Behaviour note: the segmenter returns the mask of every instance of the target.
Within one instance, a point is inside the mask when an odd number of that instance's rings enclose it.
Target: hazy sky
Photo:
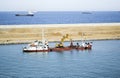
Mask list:
[[[120,11],[120,0],[0,0],[0,11],[26,11],[30,10],[43,11],[84,11],[88,10],[86,11],[92,11],[90,10],[94,11],[98,10],[101,11],[114,11],[112,10],[117,11],[115,10]]]

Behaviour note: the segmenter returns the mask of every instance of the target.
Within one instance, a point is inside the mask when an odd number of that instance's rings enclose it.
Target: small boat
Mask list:
[[[49,49],[48,45],[41,41],[36,41],[30,44],[28,44],[28,46],[23,48],[23,52],[48,52],[49,50]]]
[[[15,14],[15,16],[34,16],[34,13],[29,11],[27,14]]]
[[[82,43],[79,45],[79,43],[76,44],[76,48],[74,49],[79,50],[91,50],[92,48],[92,42],[87,42],[83,39],[85,35],[85,33],[82,33],[81,38]]]
[[[34,43],[28,44],[29,45],[23,48],[23,52],[49,52],[49,48],[48,43],[44,38],[44,32],[43,34],[44,31],[42,29],[42,41],[37,41],[39,40],[32,42]]]
[[[81,42],[83,43],[80,45],[77,43],[76,48],[74,49],[79,50],[91,50],[92,48],[92,42],[87,42],[89,43],[85,42]]]

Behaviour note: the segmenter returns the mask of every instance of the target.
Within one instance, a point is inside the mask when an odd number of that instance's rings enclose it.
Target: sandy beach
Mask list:
[[[42,29],[44,28],[45,38],[49,41],[60,41],[60,40],[65,34],[69,34],[69,37],[74,40],[81,40],[83,38],[85,40],[97,40],[106,39],[104,40],[111,39],[120,39],[120,23],[99,23],[95,24],[91,23],[92,24],[53,24],[47,25],[49,24],[41,25],[0,25],[0,44],[4,44],[19,43],[27,43],[31,42],[35,40],[40,40],[42,39],[41,36]],[[82,34],[83,32],[84,36],[82,38]],[[65,39],[68,41],[69,41],[69,39]]]

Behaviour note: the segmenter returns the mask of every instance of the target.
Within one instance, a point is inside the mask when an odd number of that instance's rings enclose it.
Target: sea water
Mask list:
[[[27,44],[6,45],[0,45],[0,78],[119,78],[120,76],[120,40],[103,40],[99,41],[91,41],[93,42],[93,46],[91,50],[86,50],[80,51],[74,50],[70,51],[58,52],[42,52],[26,53],[22,52],[22,47],[26,46]],[[56,44],[54,43],[50,43],[48,44],[52,47]],[[69,46],[69,42],[65,42],[64,44]],[[73,43],[76,44],[76,42]]]
[[[86,13],[87,12],[75,11],[71,12],[73,11],[56,12],[52,11],[53,12],[48,11],[48,12],[41,11],[34,13],[34,16],[15,16],[15,14],[27,14],[27,12],[16,12],[12,11],[10,12],[0,12],[0,25],[13,25],[28,24],[73,24],[88,23],[119,23],[120,21],[120,12],[118,11],[93,11]]]

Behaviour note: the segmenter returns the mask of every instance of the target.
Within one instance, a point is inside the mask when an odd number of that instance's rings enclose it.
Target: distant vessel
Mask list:
[[[82,14],[93,14],[90,12],[82,12]]]
[[[26,14],[15,14],[15,16],[34,16],[34,13],[30,11]]]

